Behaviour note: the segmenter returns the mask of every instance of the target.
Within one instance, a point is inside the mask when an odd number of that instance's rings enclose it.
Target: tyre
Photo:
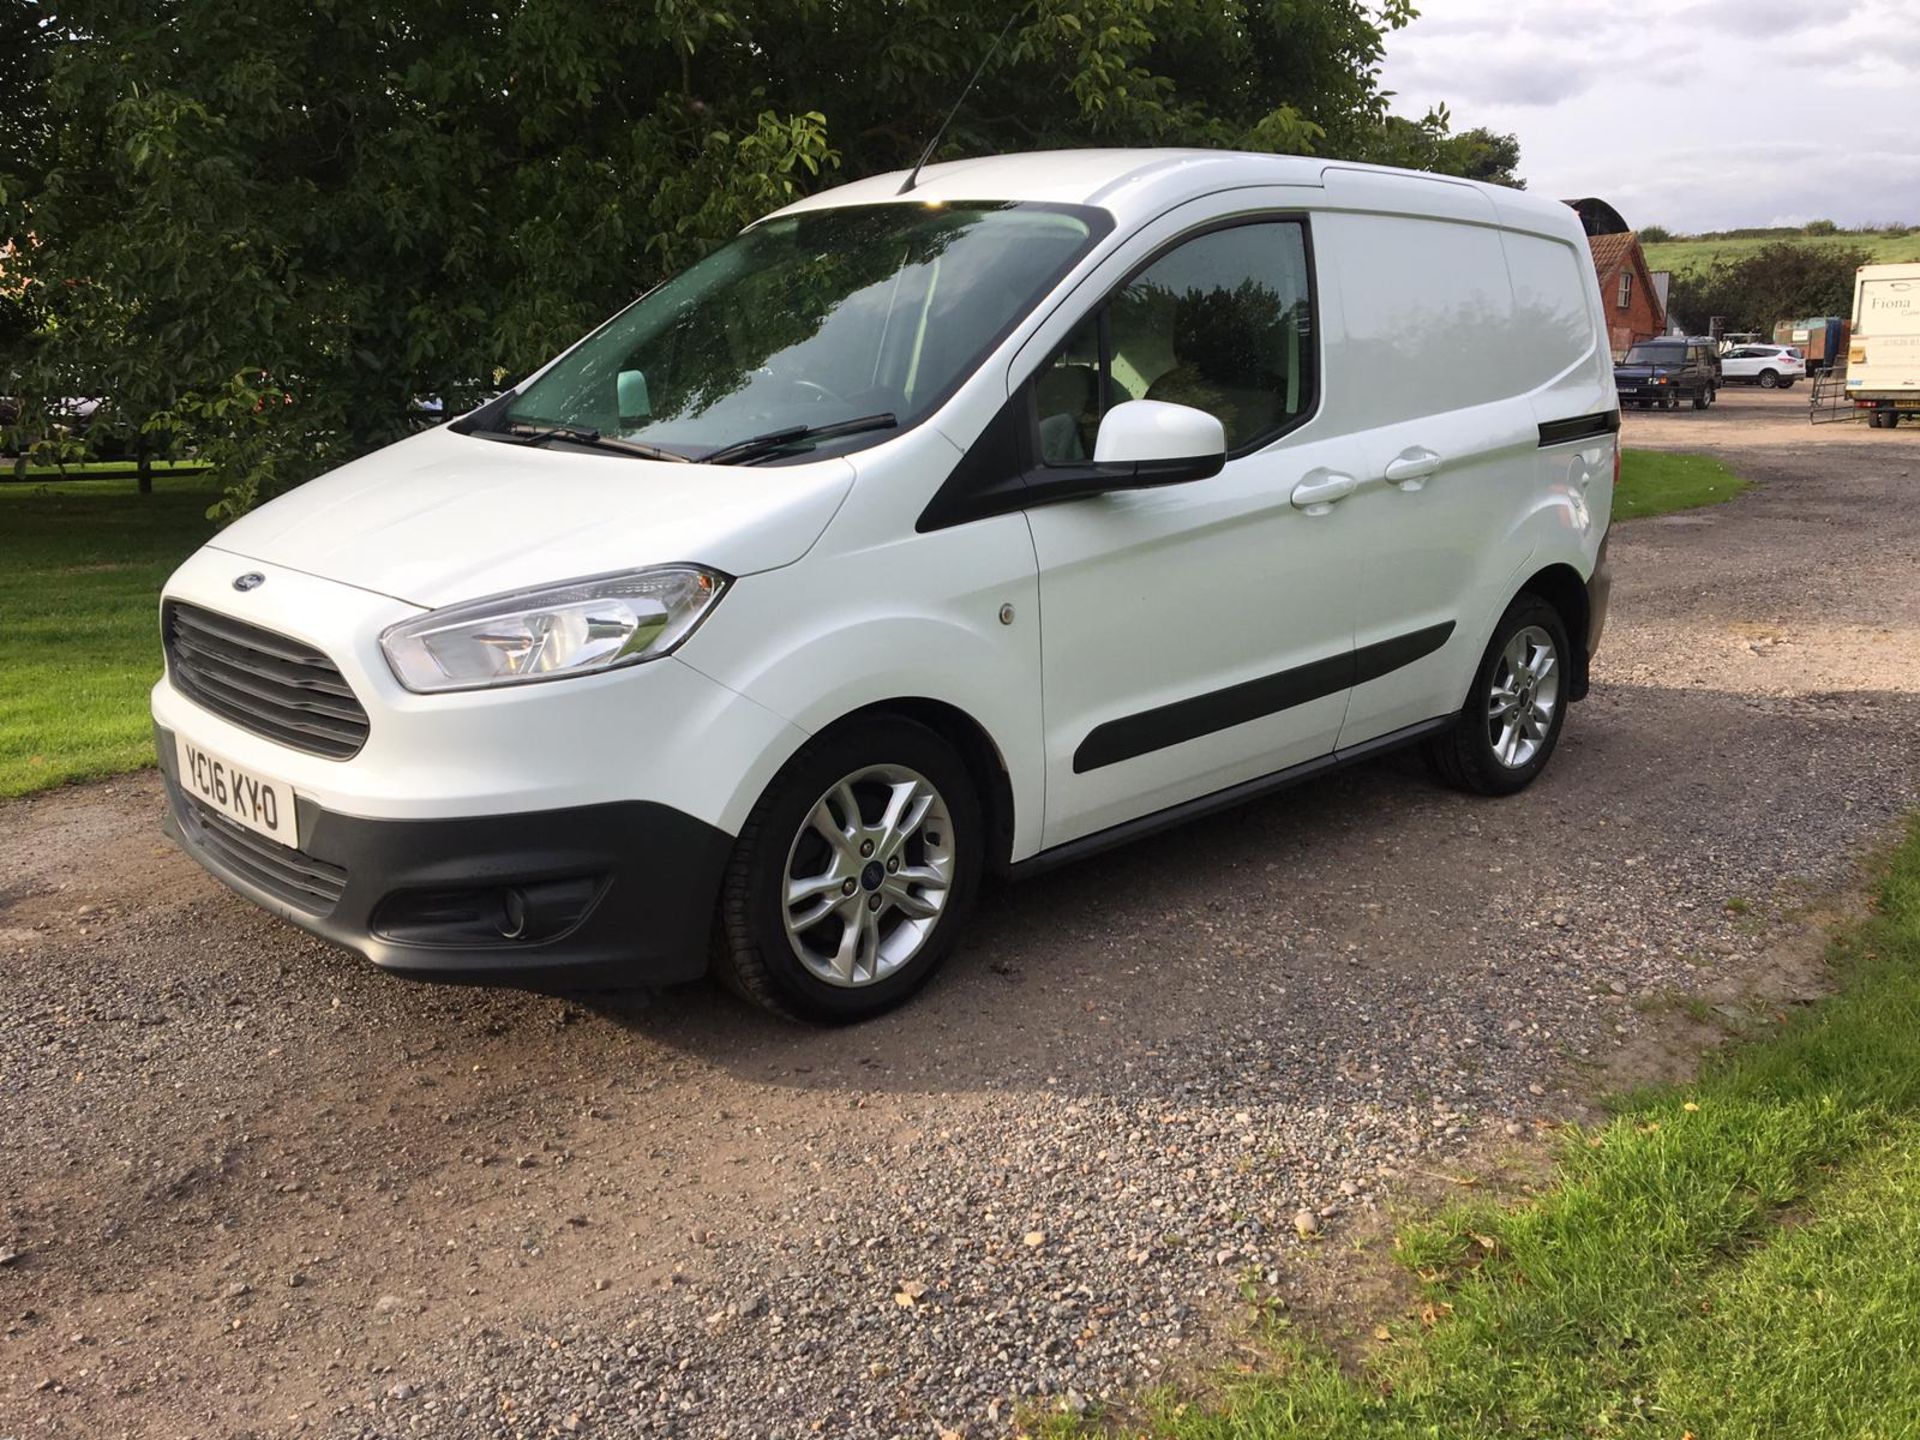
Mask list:
[[[1868,420],[1870,428],[1884,428],[1887,413],[1876,410],[1869,413]]]
[[[1780,383],[1780,375],[1776,370],[1766,369],[1759,373],[1757,380],[1761,388],[1772,389],[1779,387]]]
[[[1563,620],[1556,609],[1539,596],[1524,592],[1511,604],[1496,627],[1463,707],[1451,728],[1429,742],[1428,756],[1436,772],[1450,786],[1482,795],[1514,794],[1532,782],[1549,762],[1564,724],[1570,644]]]
[[[741,996],[774,1012],[809,1021],[841,1024],[879,1014],[910,998],[936,971],[966,921],[984,865],[983,817],[972,777],[955,749],[931,729],[900,717],[879,717],[827,733],[804,747],[776,776],[744,824],[723,880],[713,966],[718,978]]]
[[[1678,411],[1680,402],[1678,394],[1668,394],[1662,398],[1661,403],[1662,408],[1668,411]]]
[[[1705,411],[1712,402],[1711,391],[1703,388],[1692,397],[1692,407],[1697,411]]]

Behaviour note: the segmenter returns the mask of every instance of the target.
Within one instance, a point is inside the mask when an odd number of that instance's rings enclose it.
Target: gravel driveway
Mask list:
[[[0,808],[0,1435],[872,1436],[1005,1433],[1019,1398],[1078,1407],[1220,1354],[1245,1282],[1296,1301],[1342,1239],[1372,1226],[1384,1191],[1576,1111],[1595,1086],[1690,1040],[1675,999],[1788,990],[1803,907],[1845,885],[1856,857],[1914,802],[1920,694],[1920,430],[1810,429],[1798,392],[1729,392],[1712,412],[1629,417],[1628,443],[1715,450],[1759,483],[1735,504],[1617,529],[1615,620],[1554,769],[1521,798],[1479,802],[1438,789],[1404,760],[1361,769],[988,898],[975,939],[916,1005],[840,1033],[786,1028],[708,990],[564,999],[396,982],[228,897],[160,838],[158,786],[146,775]],[[1295,1235],[1304,1208],[1322,1237]]]

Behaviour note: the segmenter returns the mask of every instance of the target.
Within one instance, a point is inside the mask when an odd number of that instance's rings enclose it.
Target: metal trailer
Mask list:
[[[1815,317],[1804,319],[1778,321],[1774,329],[1773,344],[1798,348],[1806,359],[1809,376],[1816,376],[1824,371],[1844,364],[1851,328],[1848,320],[1841,317]]]

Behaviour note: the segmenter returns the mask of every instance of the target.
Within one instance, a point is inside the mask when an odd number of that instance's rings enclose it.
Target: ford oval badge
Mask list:
[[[248,572],[235,578],[232,583],[235,590],[245,592],[252,591],[264,583],[266,577],[258,572]]]

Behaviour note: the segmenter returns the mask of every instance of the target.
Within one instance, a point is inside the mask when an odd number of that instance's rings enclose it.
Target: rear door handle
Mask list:
[[[1311,471],[1294,488],[1290,496],[1292,505],[1310,515],[1327,514],[1332,504],[1351,494],[1358,488],[1358,480],[1350,475],[1323,469]]]
[[[1426,479],[1441,469],[1442,457],[1432,450],[1416,446],[1402,452],[1386,464],[1383,477],[1389,482],[1409,491],[1420,489]]]

